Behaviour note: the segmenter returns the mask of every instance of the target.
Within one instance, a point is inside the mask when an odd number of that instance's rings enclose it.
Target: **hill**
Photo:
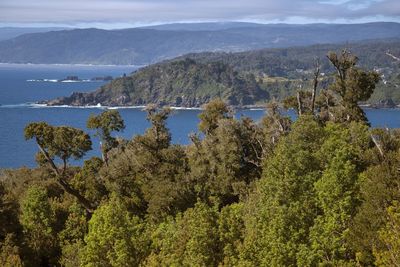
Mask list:
[[[400,23],[380,23],[354,24],[311,24],[301,25],[279,24],[250,24],[230,23],[224,25],[218,24],[183,24],[158,26],[154,28],[140,28],[117,30],[79,29],[27,34],[8,40],[0,42],[0,63],[44,63],[48,64],[63,63],[135,65],[149,64],[193,52],[202,52],[206,51],[217,52],[235,52],[267,48],[275,48],[299,46],[305,46],[315,44],[352,42],[368,39],[400,38]]]
[[[400,39],[392,40],[359,42],[350,44],[324,45],[278,49],[267,49],[237,53],[209,53],[191,54],[145,67],[126,77],[119,78],[91,93],[75,93],[69,97],[65,97],[46,102],[50,105],[93,105],[118,106],[155,104],[189,107],[198,107],[212,99],[218,97],[235,106],[245,106],[261,104],[273,98],[280,99],[293,94],[299,87],[306,88],[310,86],[315,57],[320,57],[322,76],[321,86],[326,87],[332,70],[325,55],[330,51],[339,51],[345,47],[360,57],[359,63],[361,67],[380,72],[382,79],[369,103],[380,106],[392,106],[400,104],[399,81],[399,64],[385,53],[390,52],[400,56]]]
[[[101,104],[107,106],[143,105],[151,103],[162,105],[166,105],[190,107],[198,107],[208,102],[212,99],[218,97],[223,99],[230,104],[235,106],[252,105],[258,100],[263,100],[269,97],[265,91],[261,90],[253,74],[242,75],[235,71],[231,66],[217,62],[205,64],[189,59],[183,59],[177,61],[149,66],[144,68],[129,76],[116,79],[94,92],[88,93],[75,93],[69,97],[57,99],[47,103],[50,105],[74,105],[76,106]]]
[[[37,33],[53,31],[58,31],[63,30],[66,28],[54,27],[0,27],[0,41],[11,39],[24,34],[33,33]]]

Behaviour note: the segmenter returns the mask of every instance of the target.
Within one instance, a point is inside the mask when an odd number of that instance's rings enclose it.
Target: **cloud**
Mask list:
[[[400,22],[400,7],[399,0],[274,0],[34,0],[0,0],[0,23],[59,23],[63,24],[96,23],[113,23],[117,24],[134,23],[150,24],[156,22],[197,21],[227,21],[238,20],[245,21],[286,22],[295,20],[300,21],[356,21],[361,20],[388,19]]]

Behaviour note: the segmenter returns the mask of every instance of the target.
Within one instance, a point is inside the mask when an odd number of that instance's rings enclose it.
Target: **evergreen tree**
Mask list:
[[[38,266],[53,264],[55,264],[54,259],[58,252],[56,233],[54,230],[55,217],[49,201],[46,190],[44,188],[36,186],[31,186],[27,191],[25,196],[21,201],[21,209],[20,222],[23,228],[25,242],[32,252],[33,256],[31,264]]]
[[[103,160],[108,165],[108,153],[111,149],[117,147],[118,143],[117,139],[110,134],[114,131],[122,131],[125,127],[124,121],[117,110],[107,110],[96,116],[92,114],[89,118],[87,122],[87,127],[90,129],[96,129],[96,134],[101,140],[101,149]]]
[[[102,205],[94,212],[89,224],[89,229],[88,233],[85,237],[85,245],[81,252],[80,256],[81,266],[138,266],[147,253],[147,238],[144,231],[145,227],[144,223],[137,217],[132,215],[127,209],[123,203],[112,197],[109,202]]]

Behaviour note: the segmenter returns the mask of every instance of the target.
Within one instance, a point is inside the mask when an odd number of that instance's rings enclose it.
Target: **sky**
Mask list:
[[[242,21],[264,23],[356,23],[379,21],[389,21],[400,22],[400,0],[0,0],[0,26],[51,26],[74,27],[121,28],[179,22],[211,22]]]

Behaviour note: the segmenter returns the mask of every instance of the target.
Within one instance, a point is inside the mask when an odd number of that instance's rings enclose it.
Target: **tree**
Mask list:
[[[263,118],[261,122],[261,126],[263,133],[264,137],[263,152],[264,156],[272,152],[278,142],[279,138],[287,134],[290,130],[291,125],[292,121],[289,117],[282,114],[279,109],[279,105],[276,101],[272,101],[267,104],[267,114]]]
[[[20,267],[24,266],[21,257],[21,253],[19,248],[15,243],[15,238],[12,234],[8,234],[5,238],[3,242],[0,242],[0,265],[6,267]]]
[[[144,223],[138,217],[134,216],[129,212],[124,204],[113,196],[108,202],[103,204],[94,212],[89,224],[89,231],[85,238],[85,245],[80,254],[81,266],[137,266],[146,256],[148,244]]]
[[[18,205],[16,201],[6,189],[2,182],[0,182],[0,223],[1,221],[0,228],[0,242],[5,241],[6,237],[13,233],[18,233],[20,230],[20,226],[18,222]]]
[[[33,251],[33,263],[40,265],[47,265],[52,263],[53,258],[58,252],[56,234],[53,228],[56,217],[55,219],[54,213],[48,200],[47,192],[44,188],[36,186],[31,186],[27,191],[25,196],[21,202],[21,209],[20,222],[23,228],[25,240],[28,246]]]
[[[104,180],[100,177],[99,172],[103,166],[103,162],[100,158],[96,157],[92,157],[91,159],[84,161],[82,168],[75,173],[70,181],[71,186],[78,190],[79,190],[80,194],[86,198],[93,206],[98,206],[103,198],[107,196],[108,192],[105,186]]]
[[[233,118],[221,118],[218,122],[212,133],[206,134],[202,140],[197,136],[192,136],[192,145],[188,147],[187,152],[191,172],[190,176],[191,182],[194,186],[198,197],[203,201],[208,203],[215,202],[222,206],[236,202],[241,198],[245,197],[247,193],[247,187],[260,177],[261,173],[261,164],[263,157],[263,136],[262,129],[249,118],[242,118],[240,121]]]
[[[285,136],[281,137],[272,156],[265,159],[263,176],[257,184],[255,192],[251,194],[246,204],[249,215],[244,216],[246,228],[240,260],[241,264],[268,266],[296,266],[337,265],[344,266],[355,262],[355,253],[347,239],[352,222],[352,218],[360,204],[359,175],[364,169],[363,155],[370,145],[370,137],[365,125],[354,122],[346,125],[341,124],[329,123],[325,126],[319,123],[314,116],[302,115],[293,125],[292,130]]]
[[[72,203],[68,209],[69,213],[64,225],[63,229],[58,235],[59,241],[60,241],[62,256],[61,254],[60,262],[62,266],[69,267],[79,266],[80,262],[80,252],[84,246],[84,238],[88,231],[88,224],[86,216],[85,211],[80,205],[76,203]]]
[[[110,161],[109,166],[102,174],[106,177],[109,190],[118,193],[118,196],[124,199],[130,210],[135,212],[138,216],[143,216],[147,213],[152,220],[159,221],[168,215],[173,215],[192,206],[196,199],[192,191],[192,187],[189,183],[187,175],[189,171],[188,160],[184,148],[179,145],[175,145],[171,144],[171,135],[166,125],[166,121],[171,111],[170,109],[158,109],[154,106],[150,106],[146,109],[148,113],[147,118],[150,122],[151,126],[144,134],[135,136],[126,146],[123,152],[118,154]]]
[[[299,264],[312,266],[317,264],[328,265],[338,265],[343,266],[354,261],[355,254],[347,238],[352,222],[352,217],[356,212],[360,204],[359,183],[360,183],[359,174],[362,169],[361,158],[361,151],[364,146],[369,143],[367,130],[366,127],[343,127],[342,125],[330,123],[324,128],[327,136],[318,153],[319,160],[323,168],[321,177],[315,182],[314,186],[316,202],[319,212],[314,220],[314,224],[310,230],[310,248],[303,251],[299,257]],[[352,140],[352,136],[358,135],[356,144]],[[362,146],[360,150],[359,144]]]
[[[200,202],[193,207],[187,210],[182,214],[178,214],[175,219],[170,219],[160,224],[153,234],[152,240],[153,252],[146,261],[146,266],[216,266],[220,260],[220,247],[218,237],[218,226],[217,222],[218,216],[216,211],[205,204]]]
[[[320,63],[317,57],[314,64],[315,67],[313,75],[312,90],[311,92],[303,90],[298,90],[296,96],[290,96],[284,99],[283,103],[286,109],[292,108],[295,109],[298,115],[300,116],[304,114],[315,114],[316,95],[319,82],[319,77],[321,68]]]
[[[199,116],[200,120],[198,127],[200,131],[206,134],[212,134],[212,133],[218,126],[218,120],[226,118],[224,119],[233,118],[232,113],[228,106],[221,100],[220,99],[216,99],[209,102],[209,103],[205,105],[204,110]]]
[[[327,57],[336,70],[335,82],[328,88],[340,96],[340,108],[336,109],[336,113],[334,120],[341,121],[358,121],[367,122],[367,119],[363,110],[358,106],[358,102],[368,100],[374,91],[376,83],[381,79],[376,72],[365,71],[355,66],[359,59],[346,50],[343,50],[339,56],[334,52],[329,53]]]
[[[280,138],[272,156],[265,159],[263,173],[253,194],[249,197],[251,208],[248,215],[244,217],[246,228],[241,255],[241,264],[248,266],[297,266],[297,255],[303,246],[308,246],[309,230],[313,223],[318,211],[316,204],[314,192],[314,184],[319,179],[320,167],[319,160],[315,155],[323,142],[324,134],[323,127],[316,122],[311,116],[301,116],[293,125],[290,133]]]
[[[381,249],[377,249],[373,252],[376,258],[376,264],[379,266],[400,266],[400,205],[398,201],[396,201],[387,210],[387,222],[383,228],[379,232],[379,236],[384,245]]]
[[[219,240],[221,244],[222,250],[222,259],[218,266],[238,266],[241,249],[245,231],[245,227],[243,219],[244,213],[244,207],[243,203],[234,203],[234,204],[226,206],[220,211],[218,220],[218,224]]]
[[[110,134],[114,131],[122,131],[125,127],[124,121],[117,110],[107,110],[96,116],[92,114],[89,118],[87,122],[87,128],[96,130],[96,136],[100,137],[101,143],[101,149],[103,160],[108,165],[108,153],[110,150],[118,145],[117,139]]]
[[[56,180],[61,187],[68,193],[74,196],[86,209],[90,214],[93,210],[93,205],[83,196],[79,192],[79,191],[72,187],[68,181],[68,171],[67,173],[68,162],[70,158],[79,159],[83,157],[87,151],[91,150],[91,146],[92,144],[89,135],[83,132],[82,130],[71,127],[63,126],[51,126],[44,122],[40,122],[36,123],[31,123],[26,126],[24,131],[26,140],[32,139],[34,138],[39,147],[40,150],[38,159],[40,164],[49,164],[56,177]],[[55,160],[54,160],[57,156],[62,162],[61,168],[57,167]]]
[[[396,131],[378,131],[374,130],[373,133],[383,152],[383,158],[377,147],[372,145],[372,148],[363,152],[369,160],[368,168],[361,174],[361,179],[360,188],[362,203],[356,214],[354,215],[351,227],[347,238],[353,249],[357,254],[357,259],[361,264],[368,265],[372,265],[376,260],[374,251],[385,251],[385,245],[380,236],[379,232],[388,222],[388,217],[387,212],[389,207],[392,206],[394,201],[400,199],[400,174],[399,170],[400,162],[399,152],[400,142],[400,138],[395,135]]]

